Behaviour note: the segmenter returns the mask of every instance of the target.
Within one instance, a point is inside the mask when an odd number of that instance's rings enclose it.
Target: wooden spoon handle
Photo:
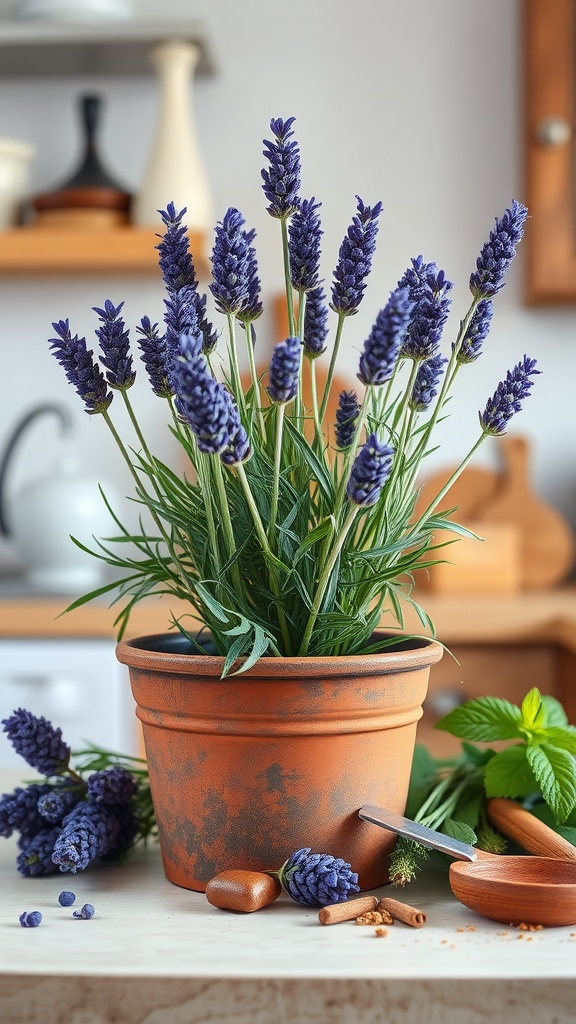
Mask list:
[[[568,860],[576,860],[576,847],[562,837],[538,819],[522,808],[515,801],[505,798],[493,798],[487,802],[488,815],[494,825],[506,836],[515,840],[527,851],[534,854]]]

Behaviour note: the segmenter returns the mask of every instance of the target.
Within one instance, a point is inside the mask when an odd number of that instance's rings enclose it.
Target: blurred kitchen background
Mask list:
[[[263,363],[277,338],[272,300],[284,288],[278,223],[269,217],[261,188],[262,146],[271,118],[295,116],[303,167],[302,194],[322,201],[324,275],[329,286],[342,238],[355,210],[357,194],[369,205],[382,200],[384,208],[372,274],[360,311],[347,326],[339,371],[353,386],[359,351],[377,313],[414,255],[436,261],[454,283],[452,315],[443,342],[446,353],[469,303],[468,278],[490,229],[514,197],[526,202],[523,150],[522,0],[297,0],[162,0],[134,0],[128,13],[135,30],[161,21],[162,35],[172,37],[174,25],[201,44],[202,60],[188,87],[195,118],[195,137],[209,189],[213,224],[233,204],[255,230],[265,313],[257,324],[259,361]],[[84,473],[115,490],[127,516],[133,513],[122,497],[131,490],[122,462],[98,417],[87,417],[48,348],[52,321],[70,317],[71,329],[95,343],[95,306],[124,301],[125,320],[133,330],[144,314],[161,321],[164,297],[159,273],[17,273],[0,273],[0,452],[21,418],[41,403],[62,405],[73,420],[72,446]],[[576,399],[576,304],[527,305],[523,280],[526,256],[522,248],[496,301],[491,333],[478,362],[460,374],[448,417],[440,432],[441,450],[430,457],[430,470],[459,462],[478,435],[478,414],[502,377],[525,353],[537,358],[542,373],[515,427],[530,441],[532,489],[576,528]],[[29,142],[35,154],[30,164],[29,197],[52,193],[75,173],[84,153],[78,103],[86,94],[102,97],[97,149],[107,171],[127,192],[139,195],[154,140],[159,106],[159,79],[152,66],[135,74],[40,75],[33,58],[16,72],[3,70],[1,57],[18,13],[34,13],[34,0],[0,0],[0,136]],[[7,500],[62,458],[58,419],[48,416],[32,425],[20,442],[6,481]],[[164,403],[151,394],[142,372],[133,390],[134,405],[159,455],[177,466],[178,454],[165,427]],[[23,564],[13,543],[0,539],[0,590],[9,593]],[[494,469],[499,463],[497,444],[487,443],[474,464]],[[101,12],[113,17],[114,0],[101,0]],[[205,255],[211,251],[211,228],[205,236]],[[33,37],[36,23],[29,16],[25,24]],[[83,0],[74,0],[76,21]],[[175,198],[167,191],[162,205]]]

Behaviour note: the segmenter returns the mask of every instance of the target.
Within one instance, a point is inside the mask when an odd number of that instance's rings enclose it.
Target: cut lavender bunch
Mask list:
[[[48,875],[57,871],[57,867],[52,858],[55,844],[61,832],[61,827],[46,825],[46,827],[36,832],[33,836],[21,837],[18,844],[21,851],[17,857],[16,864],[18,872],[25,877],[31,877]]]
[[[0,797],[0,836],[8,838],[16,831],[25,836],[31,836],[47,824],[38,806],[44,795],[52,793],[52,787],[46,783],[32,783],[25,787],[17,787],[13,792]]]
[[[109,809],[92,804],[87,801],[81,801],[65,819],[53,846],[52,861],[62,871],[76,872],[87,868],[90,863],[106,854],[114,845],[119,833],[119,819]]]

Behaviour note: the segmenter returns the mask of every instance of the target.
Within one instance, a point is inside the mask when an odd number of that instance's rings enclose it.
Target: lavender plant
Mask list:
[[[49,345],[91,415],[99,415],[114,437],[134,483],[134,497],[148,512],[137,531],[127,529],[116,515],[117,535],[98,542],[92,553],[113,568],[118,579],[78,599],[71,608],[106,593],[121,606],[116,622],[122,636],[135,603],[154,591],[177,597],[210,633],[214,651],[225,658],[223,674],[246,670],[261,656],[337,655],[378,650],[395,638],[372,637],[382,620],[402,630],[404,602],[413,603],[414,572],[441,560],[439,530],[467,533],[451,520],[448,490],[488,437],[502,434],[532,389],[537,363],[526,355],[511,369],[479,412],[479,435],[448,482],[420,515],[415,513],[420,474],[459,374],[478,360],[489,331],[493,308],[523,232],[527,209],[515,200],[496,222],[469,278],[471,301],[445,356],[441,346],[454,290],[442,269],[418,255],[403,272],[365,340],[351,335],[360,352],[357,389],[341,393],[334,425],[327,421],[337,359],[351,319],[365,298],[382,212],[380,201],[370,205],[358,196],[329,284],[321,275],[321,202],[300,197],[301,162],[292,119],[275,118],[264,151],[263,188],[269,214],[279,222],[287,307],[288,337],[275,346],[266,375],[258,372],[256,323],[262,311],[254,232],[237,209],[230,207],[216,226],[208,295],[223,326],[221,343],[207,313],[207,296],[200,291],[182,215],[171,202],[161,214],[165,230],[158,247],[167,296],[162,326],[143,316],[137,329],[139,348],[151,389],[166,406],[168,426],[195,472],[180,477],[158,459],[135,414],[128,394],[135,377],[121,305],[108,300],[96,308],[98,355],[61,320]],[[134,435],[121,438],[112,401],[126,408]],[[173,622],[197,650],[197,641],[182,616]],[[318,388],[317,365],[324,353],[328,364],[324,388]],[[249,386],[242,386],[241,349],[249,367]],[[310,402],[304,402],[303,365],[310,377]],[[423,626],[434,629],[425,610],[415,605]]]

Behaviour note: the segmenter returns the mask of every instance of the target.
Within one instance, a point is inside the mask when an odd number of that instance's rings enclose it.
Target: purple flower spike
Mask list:
[[[274,141],[264,140],[264,155],[269,162],[269,169],[262,169],[263,191],[269,203],[267,210],[273,217],[284,219],[288,217],[298,209],[299,203],[298,193],[300,185],[300,154],[297,142],[292,139],[293,133],[291,128],[296,118],[291,117],[284,121],[280,118],[271,120],[270,128],[274,136]]]
[[[62,320],[51,324],[59,337],[48,340],[53,354],[64,369],[68,380],[75,388],[77,393],[85,404],[85,411],[91,415],[105,412],[112,400],[112,392],[108,390],[105,378],[93,357],[93,351],[87,349],[86,339],[71,335],[68,320]]]
[[[269,382],[267,390],[272,402],[279,404],[290,402],[297,396],[298,388],[302,345],[299,337],[290,337],[274,346],[269,368]]]
[[[351,871],[351,865],[340,858],[336,858],[328,854],[312,853],[310,848],[302,848],[289,857],[278,873],[281,883],[290,897],[298,903],[310,906],[322,906],[346,901],[349,895],[359,891],[357,872]]]
[[[100,343],[101,352],[100,361],[107,370],[106,377],[112,388],[125,390],[133,385],[136,375],[132,365],[132,359],[129,348],[129,333],[125,328],[124,320],[119,315],[123,307],[123,302],[116,308],[110,300],[106,300],[103,308],[93,307],[103,326],[95,331]]]
[[[212,267],[213,281],[210,286],[218,310],[226,314],[232,314],[244,322],[252,321],[261,315],[260,288],[255,251],[251,243],[255,236],[255,230],[247,231],[243,230],[244,218],[238,210],[231,207],[216,227],[212,258]]]
[[[49,788],[48,792],[40,796],[37,802],[37,809],[43,820],[44,825],[48,822],[52,824],[59,824],[64,818],[80,800],[80,793],[77,787],[61,784],[63,785],[53,786]]]
[[[306,294],[303,333],[303,350],[306,357],[311,360],[318,358],[326,349],[325,343],[328,333],[328,328],[327,324],[328,312],[325,293],[323,287],[319,286]]]
[[[171,354],[175,352],[180,334],[187,332],[200,334],[203,339],[203,349],[206,354],[213,350],[217,342],[217,333],[205,317],[206,303],[206,295],[200,295],[193,261],[189,249],[189,240],[187,230],[182,220],[187,208],[177,212],[173,203],[169,203],[165,211],[159,211],[166,229],[158,248],[160,255],[159,263],[168,294],[168,298],[165,302],[166,343],[169,353],[167,362],[169,366]]]
[[[507,425],[514,414],[522,409],[521,403],[529,394],[534,382],[529,378],[540,373],[536,368],[536,360],[525,355],[522,361],[517,364],[512,370],[507,372],[505,380],[500,382],[494,395],[488,400],[484,412],[479,414],[480,422],[483,432],[489,435],[500,435],[505,433]]]
[[[356,313],[362,299],[366,286],[366,280],[370,271],[378,232],[378,219],[382,210],[382,205],[379,201],[374,207],[365,206],[361,198],[357,196],[357,212],[340,247],[338,263],[334,273],[331,307],[339,314],[348,316]]]
[[[357,455],[351,470],[346,492],[348,499],[354,504],[366,507],[373,505],[377,502],[384,484],[390,473],[393,459],[393,449],[379,440],[374,432],[367,438],[366,442]]]
[[[527,208],[514,199],[511,206],[506,210],[501,219],[496,219],[495,227],[490,233],[488,241],[484,245],[476,262],[476,271],[470,275],[470,290],[475,297],[484,298],[491,298],[504,287],[504,278],[516,254],[516,247],[523,235],[525,221],[528,213]]]
[[[67,767],[71,752],[70,748],[62,739],[62,731],[42,716],[37,716],[20,707],[9,717],[2,720],[4,730],[16,752],[26,760],[29,765],[48,777],[61,774]]]
[[[413,306],[410,297],[410,290],[406,287],[393,291],[387,304],[379,313],[364,346],[360,360],[358,378],[366,385],[382,385],[391,377],[398,358]]]
[[[419,364],[409,402],[410,409],[420,412],[425,411],[437,394],[437,386],[447,359],[439,354]]]
[[[153,392],[159,397],[170,398],[174,393],[169,380],[168,353],[166,337],[159,334],[157,323],[152,324],[149,318],[145,316],[141,320],[141,325],[135,329],[140,336],[137,341],[142,353],[141,358],[144,364]]]
[[[81,801],[65,819],[54,845],[52,860],[61,870],[75,873],[79,870],[84,870],[94,860],[103,856],[114,844],[118,836],[120,826],[117,818],[110,809]]]
[[[220,454],[220,458],[223,463],[228,466],[233,466],[241,462],[247,461],[253,453],[247,433],[241,422],[239,412],[232,400],[230,402],[228,428],[229,441],[227,445]]]
[[[345,449],[351,446],[354,435],[357,420],[360,408],[356,392],[343,390],[339,396],[338,408],[336,412],[336,417],[335,434],[337,446],[341,449]]]
[[[197,440],[199,449],[209,454],[220,454],[229,444],[231,440],[229,429],[233,401],[228,391],[209,373],[206,362],[201,353],[201,341],[182,334],[179,343],[179,355],[174,364],[173,377],[176,387],[178,410],[190,425]]]
[[[19,846],[21,850],[16,861],[18,872],[25,877],[43,876],[54,873],[57,869],[52,859],[53,850],[61,831],[60,826],[49,826],[37,832],[33,837],[20,839]]]
[[[291,280],[293,286],[299,293],[311,291],[319,286],[320,240],[323,233],[320,224],[320,219],[317,212],[321,204],[312,199],[303,201],[291,220],[289,228],[289,253]]]
[[[400,353],[401,357],[419,361],[428,360],[437,354],[437,350],[450,307],[449,293],[453,286],[446,278],[444,272],[434,263],[425,263],[422,256],[418,256],[412,262],[399,283],[399,287],[407,287],[413,307],[404,342]]]
[[[43,795],[52,792],[52,787],[48,784],[32,783],[25,787],[18,787],[12,793],[3,795],[0,799],[0,836],[9,838],[15,830],[25,837],[32,836],[47,823],[37,807]]]
[[[137,791],[137,781],[130,771],[120,766],[114,766],[91,773],[87,780],[87,798],[90,803],[111,806],[123,805],[131,802]]]
[[[480,301],[474,312],[457,355],[457,363],[464,364],[474,362],[481,354],[482,345],[489,331],[493,313],[493,305],[491,300],[486,299]]]

